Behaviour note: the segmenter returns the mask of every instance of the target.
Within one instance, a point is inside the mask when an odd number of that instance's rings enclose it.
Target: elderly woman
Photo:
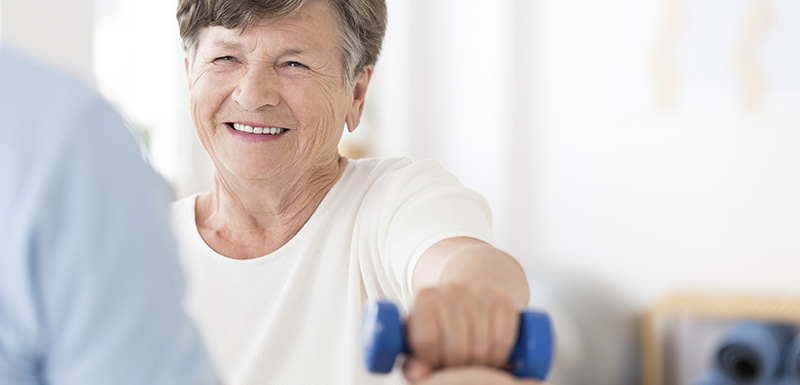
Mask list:
[[[365,372],[360,354],[359,330],[365,299],[391,299],[408,311],[407,333],[414,356],[407,360],[403,372],[407,380],[446,383],[450,374],[454,380],[513,381],[499,370],[507,362],[516,333],[519,309],[528,303],[529,289],[523,270],[513,258],[492,246],[490,211],[485,201],[432,161],[412,162],[404,159],[350,160],[338,154],[337,146],[345,126],[352,132],[358,126],[385,30],[386,12],[384,0],[180,0],[177,16],[185,49],[191,113],[196,132],[215,167],[215,190],[189,197],[173,204],[173,221],[180,245],[188,285],[187,306],[200,329],[224,384],[310,384],[403,383],[401,374],[378,378]]]

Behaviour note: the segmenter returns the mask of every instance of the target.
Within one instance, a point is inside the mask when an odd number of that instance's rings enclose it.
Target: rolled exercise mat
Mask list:
[[[800,385],[800,334],[799,334],[793,338],[786,350],[782,377],[780,385]]]
[[[718,370],[713,370],[702,377],[700,381],[697,382],[698,385],[733,385],[734,383],[729,380],[726,375],[722,373]]]
[[[784,350],[792,336],[792,329],[785,325],[781,325],[756,322],[745,322],[734,325],[726,334],[717,349],[715,365],[711,374],[704,378],[708,383],[700,381],[700,385],[724,384],[737,385],[741,384],[754,385],[774,385],[778,383],[780,377]]]

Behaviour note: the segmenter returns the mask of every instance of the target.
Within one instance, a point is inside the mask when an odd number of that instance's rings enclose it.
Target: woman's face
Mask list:
[[[338,41],[338,30],[332,13],[323,1],[304,5],[299,12],[289,18],[273,22],[263,21],[244,30],[210,26],[201,33],[194,60],[187,64],[192,119],[198,135],[219,173],[250,179],[263,179],[278,175],[295,175],[330,166],[338,157],[337,147],[345,122],[353,129],[358,123],[371,68],[357,80],[355,87],[345,88]]]

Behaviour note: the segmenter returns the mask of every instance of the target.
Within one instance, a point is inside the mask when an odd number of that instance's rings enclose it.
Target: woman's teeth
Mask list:
[[[285,130],[284,128],[270,127],[255,127],[243,124],[237,123],[233,123],[232,126],[235,130],[248,133],[274,135],[279,134],[284,132]]]

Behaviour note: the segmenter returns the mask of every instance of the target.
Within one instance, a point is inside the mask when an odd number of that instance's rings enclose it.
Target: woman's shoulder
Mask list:
[[[192,207],[193,208],[198,197],[207,193],[195,193],[180,199],[176,200],[171,203],[171,209],[174,213],[174,211],[184,209],[188,207]]]
[[[413,160],[402,157],[390,157],[388,158],[366,158],[354,160],[349,160],[348,165],[350,175],[357,178],[379,177],[388,175],[399,176],[409,176],[433,171],[436,172],[446,172],[439,162],[433,159]]]
[[[348,169],[359,172],[373,172],[377,170],[399,167],[402,167],[412,162],[411,159],[399,157],[391,157],[387,158],[370,158],[348,159]]]
[[[365,186],[371,195],[413,195],[422,191],[432,191],[432,189],[454,187],[462,187],[460,181],[452,174],[445,170],[439,161],[433,159],[413,160],[406,158],[385,158],[383,159],[369,159],[351,160],[349,174],[345,183],[349,185],[358,185]]]

